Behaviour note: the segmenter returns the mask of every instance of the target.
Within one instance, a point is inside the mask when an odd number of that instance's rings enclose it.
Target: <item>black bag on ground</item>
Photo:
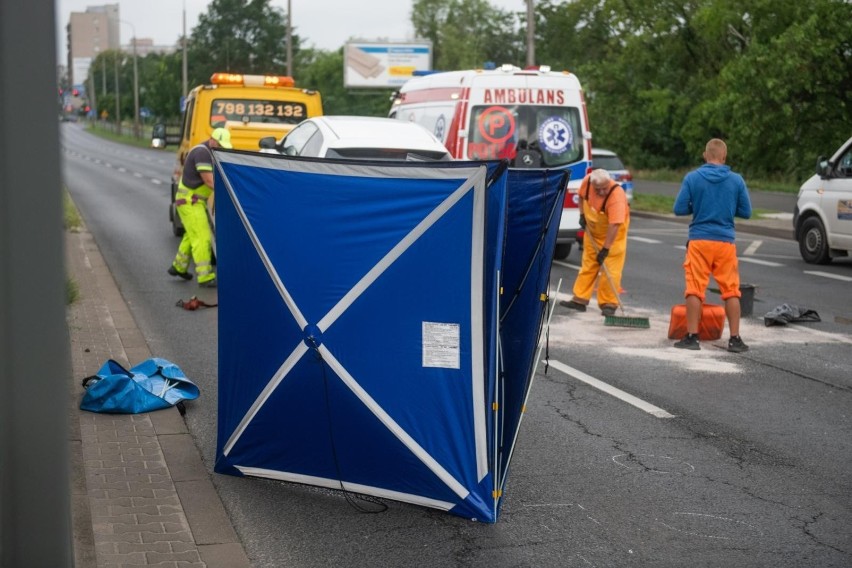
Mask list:
[[[786,325],[787,323],[808,322],[820,322],[821,320],[817,312],[811,309],[789,304],[783,304],[764,315],[764,320],[765,326],[780,325]]]

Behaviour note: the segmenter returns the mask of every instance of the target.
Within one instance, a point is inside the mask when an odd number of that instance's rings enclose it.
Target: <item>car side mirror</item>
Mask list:
[[[264,137],[259,140],[258,145],[259,143],[259,148],[263,149],[267,149],[274,150],[276,146],[276,141],[274,137],[268,136],[269,137]]]
[[[165,148],[167,143],[166,138],[166,131],[165,124],[161,123],[153,124],[152,131],[151,148]]]
[[[823,178],[828,178],[830,174],[831,170],[831,164],[825,156],[820,156],[817,161],[816,174]]]

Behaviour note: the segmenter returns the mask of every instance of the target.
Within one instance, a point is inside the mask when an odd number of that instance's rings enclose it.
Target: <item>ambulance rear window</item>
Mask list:
[[[215,127],[223,121],[234,121],[246,123],[289,124],[297,124],[307,117],[306,105],[302,103],[277,100],[240,99],[214,99],[211,106],[210,126]]]
[[[473,107],[468,133],[467,154],[468,159],[514,159],[518,150],[534,150],[542,154],[542,167],[553,167],[562,166],[579,161],[583,156],[583,142],[579,109],[570,107],[523,105],[490,105]]]

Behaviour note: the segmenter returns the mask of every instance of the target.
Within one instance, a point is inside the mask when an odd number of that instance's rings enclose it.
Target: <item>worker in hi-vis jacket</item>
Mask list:
[[[207,201],[213,199],[213,189],[214,181],[212,148],[232,148],[229,131],[225,128],[215,128],[209,139],[191,149],[185,160],[175,200],[176,209],[185,230],[173,263],[168,269],[169,274],[188,280],[192,279],[192,274],[188,272],[190,260],[194,261],[199,285],[203,287],[216,287],[216,277],[212,263],[212,233],[207,214]]]

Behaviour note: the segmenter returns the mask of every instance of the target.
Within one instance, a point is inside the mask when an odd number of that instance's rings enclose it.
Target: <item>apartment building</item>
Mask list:
[[[103,51],[120,48],[120,26],[119,3],[96,6],[88,6],[85,12],[71,12],[67,28],[67,66],[70,85],[82,85],[87,78],[89,67],[96,56]]]

